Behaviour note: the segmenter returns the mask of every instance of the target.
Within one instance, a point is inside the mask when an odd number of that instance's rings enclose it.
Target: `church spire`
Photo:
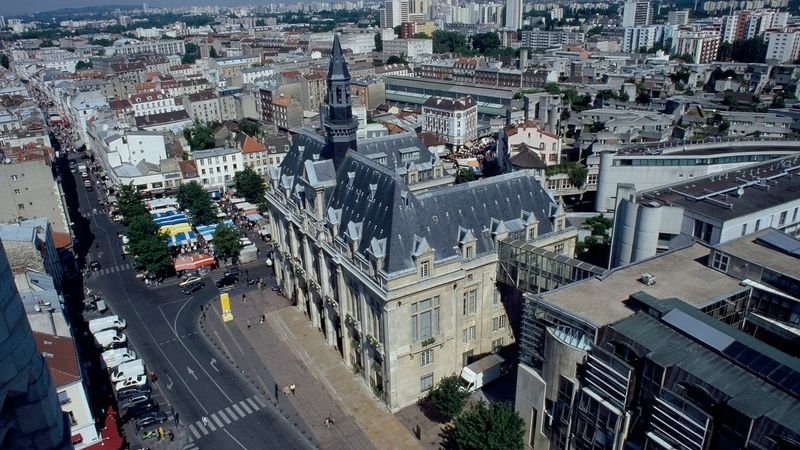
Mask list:
[[[325,110],[324,125],[326,133],[326,147],[322,154],[324,158],[333,159],[336,167],[342,162],[348,150],[356,150],[356,134],[358,126],[357,120],[353,117],[350,90],[350,77],[346,61],[344,57],[338,35],[335,34],[327,78],[327,98]]]

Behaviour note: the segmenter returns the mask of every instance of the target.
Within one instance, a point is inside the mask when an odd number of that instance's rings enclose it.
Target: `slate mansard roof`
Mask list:
[[[279,189],[290,190],[290,199],[295,202],[314,201],[313,196],[304,194],[308,184],[324,190],[322,210],[328,223],[336,224],[338,238],[347,243],[358,240],[358,253],[368,258],[370,254],[384,260],[384,272],[393,273],[416,269],[415,258],[432,248],[436,262],[458,256],[460,243],[475,242],[475,256],[494,253],[493,232],[524,231],[527,221],[537,220],[539,236],[553,232],[550,216],[558,209],[556,203],[535,179],[523,172],[519,172],[437,189],[419,194],[412,193],[401,176],[409,164],[426,167],[435,162],[435,156],[412,134],[396,135],[359,141],[357,152],[350,151],[336,171],[331,161],[318,157],[325,146],[325,139],[309,130],[300,130],[280,168]],[[409,151],[417,157],[409,161]],[[386,163],[378,162],[378,153]]]

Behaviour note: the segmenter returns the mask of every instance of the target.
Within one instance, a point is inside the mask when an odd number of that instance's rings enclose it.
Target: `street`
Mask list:
[[[123,257],[117,233],[125,228],[110,220],[98,199],[98,188],[89,193],[79,181],[79,175],[70,174],[66,160],[59,161],[69,207],[77,238],[76,251],[79,267],[84,268],[90,260],[100,262],[100,270],[92,273],[84,281],[86,287],[104,298],[113,312],[126,319],[129,346],[138,352],[147,365],[147,371],[156,374],[153,396],[165,412],[176,411],[180,424],[174,429],[176,444],[181,443],[184,448],[313,448],[309,438],[301,432],[306,426],[295,418],[291,422],[268,401],[262,391],[271,392],[273,376],[263,366],[257,376],[266,384],[261,386],[248,381],[248,373],[236,367],[246,362],[223,360],[200,331],[201,305],[207,308],[220,297],[213,280],[222,276],[222,269],[218,269],[205,278],[207,286],[188,297],[181,294],[177,278],[167,279],[159,286],[149,287],[136,278],[132,258]],[[261,267],[243,266],[255,276],[268,277],[267,268],[262,263]],[[251,287],[241,282],[230,291],[232,300],[240,298],[242,292]],[[133,448],[138,445],[132,426],[128,425],[126,431]],[[91,174],[91,180],[97,186],[97,174]],[[173,428],[174,423],[163,424],[165,429]]]

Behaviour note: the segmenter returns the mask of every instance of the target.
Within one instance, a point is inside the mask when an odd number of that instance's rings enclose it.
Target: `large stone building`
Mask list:
[[[22,302],[15,286],[14,279],[2,242],[0,242],[0,308],[2,328],[0,335],[0,366],[4,372],[0,384],[3,400],[0,404],[0,423],[2,430],[0,437],[0,448],[15,449],[41,448],[56,449],[72,449],[69,423],[60,409],[57,394],[43,357],[37,350],[30,325],[26,319]]]
[[[455,147],[460,147],[477,138],[477,130],[478,110],[477,103],[469,96],[452,100],[447,98],[431,96],[423,105],[422,109],[423,117],[423,131],[435,134],[442,140]]]
[[[414,403],[445,376],[459,372],[465,364],[514,342],[511,326],[518,312],[514,304],[507,304],[495,287],[498,259],[495,247],[500,239],[512,238],[533,243],[552,250],[566,246],[570,255],[576,233],[568,223],[562,208],[524,171],[474,182],[430,189],[449,177],[441,160],[412,133],[356,140],[357,123],[353,115],[349,88],[350,76],[336,37],[327,78],[327,100],[323,112],[325,137],[312,130],[299,130],[281,167],[271,170],[267,201],[273,237],[276,279],[342,357],[372,387],[376,395],[394,411]]]

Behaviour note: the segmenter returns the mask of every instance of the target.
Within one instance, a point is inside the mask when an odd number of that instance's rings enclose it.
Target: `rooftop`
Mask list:
[[[791,254],[791,249],[800,249],[800,240],[792,237],[772,228],[767,228],[755,233],[714,246],[723,252],[737,257],[761,267],[768,268],[780,273],[790,276],[800,281],[800,253]],[[778,245],[789,248],[790,250],[778,248]]]
[[[191,154],[193,159],[195,160],[212,157],[225,156],[241,152],[237,149],[233,148],[221,147],[216,148],[203,150],[194,150]]]
[[[61,336],[56,336],[44,333],[33,331],[33,335],[37,349],[43,356],[51,373],[53,383],[57,388],[81,379],[81,374],[74,342],[71,337]]]
[[[640,202],[680,207],[706,217],[723,221],[752,214],[763,209],[767,206],[778,206],[800,199],[800,177],[796,176],[800,170],[800,156],[789,156],[744,167],[740,169],[716,174],[643,192],[640,195]]]
[[[662,254],[646,260],[608,272],[605,276],[586,279],[540,295],[545,302],[570,313],[584,318],[600,327],[616,322],[634,314],[634,310],[630,309],[625,302],[631,294],[641,291],[658,298],[679,297],[695,307],[702,307],[712,300],[729,294],[742,288],[737,279],[715,270],[706,265],[709,248],[699,243],[695,243],[688,247]],[[656,283],[648,286],[640,281],[641,275],[647,273],[656,276]]]

